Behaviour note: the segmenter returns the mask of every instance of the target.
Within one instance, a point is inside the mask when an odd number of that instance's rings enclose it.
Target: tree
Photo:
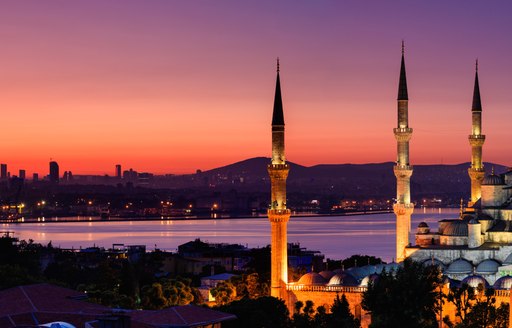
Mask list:
[[[493,288],[485,288],[480,284],[476,290],[464,284],[459,288],[454,288],[450,290],[449,299],[457,306],[457,316],[461,322],[455,325],[449,323],[452,327],[461,328],[504,328],[508,327],[509,315],[509,305],[503,302],[497,309],[495,303],[496,303],[495,292]]]
[[[194,294],[192,290],[191,283],[191,279],[178,278],[176,279],[162,279],[163,293],[167,301],[168,306],[187,305],[194,302]]]
[[[158,283],[154,283],[150,286],[144,286],[141,291],[142,297],[142,305],[144,309],[156,310],[164,308],[168,306],[167,298],[164,296],[162,284]]]
[[[218,310],[236,315],[238,319],[231,321],[223,322],[222,327],[229,328],[241,327],[248,328],[286,328],[290,326],[289,312],[283,300],[272,297],[267,296],[254,299],[245,298],[241,300],[232,302],[229,304],[218,307]]]
[[[225,305],[235,300],[237,296],[237,291],[236,286],[229,281],[222,281],[217,284],[217,286],[209,290],[211,294],[215,299],[216,305]]]
[[[438,268],[434,266],[424,266],[420,263],[414,262],[411,260],[405,260],[402,265],[396,272],[383,272],[378,280],[373,283],[370,283],[367,290],[363,295],[362,305],[365,310],[370,312],[372,316],[372,323],[370,327],[374,328],[381,327],[436,327],[436,305],[439,296],[437,292],[437,289],[441,282],[441,274]]]
[[[341,298],[337,294],[331,309],[331,313],[329,318],[327,327],[332,328],[336,327],[341,328],[355,328],[360,327],[360,321],[354,317],[350,310],[349,304],[345,295],[343,294]]]
[[[475,300],[476,296],[474,288],[464,283],[460,287],[452,286],[449,291],[447,296],[447,300],[455,305],[456,310],[455,315],[460,321],[463,325],[467,324],[466,319],[467,315],[470,310],[472,302]]]
[[[293,320],[293,327],[300,328],[311,328],[315,327],[314,317],[313,316],[315,311],[313,301],[307,300],[305,304],[303,302],[299,301],[296,302],[294,308],[294,313],[292,318]]]

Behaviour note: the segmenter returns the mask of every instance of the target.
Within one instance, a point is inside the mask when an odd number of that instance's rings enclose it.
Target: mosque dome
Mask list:
[[[335,274],[335,272],[331,271],[323,271],[319,272],[319,276],[320,275],[326,280],[324,281],[329,281]]]
[[[472,275],[463,279],[462,281],[463,285],[464,283],[471,287],[476,288],[480,285],[482,285],[485,287],[489,286],[488,285],[487,281],[482,276],[476,275]]]
[[[473,225],[476,224],[480,224],[480,222],[475,218],[471,218],[468,223],[469,224]]]
[[[358,284],[356,278],[354,278],[351,274],[345,273],[339,273],[335,275],[329,280],[328,286],[334,286],[332,285],[340,286],[338,285],[346,286],[357,286]]]
[[[380,277],[378,274],[375,273],[368,276],[364,277],[359,285],[359,286],[363,287],[367,287],[371,281],[373,283],[377,281]]]
[[[476,273],[481,274],[493,274],[497,272],[500,265],[497,261],[491,259],[487,259],[478,264],[476,268]]]
[[[493,286],[495,289],[500,290],[507,290],[511,289],[512,285],[512,277],[510,276],[504,276],[496,280],[496,281]]]
[[[500,176],[493,173],[489,175],[488,175],[483,179],[482,184],[483,185],[503,185],[505,184],[504,181],[501,176]]]
[[[430,231],[430,229],[427,223],[425,222],[420,222],[417,228],[417,234],[428,234]]]
[[[52,322],[45,324],[39,326],[42,327],[59,328],[75,328],[75,326],[69,323],[65,322]]]
[[[428,266],[434,265],[437,266],[443,273],[446,269],[446,265],[438,259],[434,258],[435,259],[428,259],[422,262],[423,266],[427,267]]]
[[[301,277],[297,283],[297,284],[302,285],[323,285],[327,282],[326,281],[320,274],[314,272],[310,272],[305,274]]]
[[[468,231],[467,222],[465,222],[461,220],[453,220],[455,221],[447,222],[443,230],[443,235],[448,236],[456,236],[467,237],[468,235]]]
[[[446,273],[451,274],[470,274],[473,270],[473,265],[468,261],[464,259],[460,258],[451,263],[446,271]]]
[[[396,273],[396,272],[400,267],[401,265],[395,262],[390,262],[392,263],[385,264],[382,270],[383,272],[384,270],[388,273]]]

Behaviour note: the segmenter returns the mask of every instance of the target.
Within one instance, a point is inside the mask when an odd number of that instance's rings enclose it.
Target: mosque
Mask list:
[[[397,144],[397,160],[393,169],[397,182],[395,203],[393,207],[396,218],[396,263],[339,270],[306,273],[297,282],[288,282],[287,243],[287,224],[291,213],[286,204],[286,181],[289,170],[285,155],[285,127],[279,75],[279,59],[277,66],[277,78],[272,120],[272,157],[267,169],[271,180],[271,200],[268,216],[271,226],[271,296],[284,299],[291,312],[296,301],[312,300],[316,306],[324,305],[329,308],[337,294],[345,294],[356,317],[360,319],[363,327],[367,327],[371,318],[361,307],[362,295],[371,280],[375,280],[382,271],[396,270],[406,257],[423,263],[438,265],[447,278],[444,288],[448,288],[450,284],[466,283],[475,288],[479,285],[496,288],[496,303],[509,302],[512,283],[512,169],[505,173],[485,175],[482,158],[482,148],[486,138],[482,133],[482,112],[478,76],[478,62],[476,68],[472,110],[472,133],[469,137],[472,153],[471,167],[467,170],[471,181],[471,199],[466,209],[461,211],[460,218],[440,220],[437,231],[432,231],[425,222],[419,223],[415,236],[415,246],[410,242],[411,216],[414,211],[414,205],[411,201],[410,179],[413,173],[409,158],[409,144],[413,131],[408,122],[408,96],[403,43],[398,93],[397,127],[393,129]],[[455,308],[447,301],[443,306],[443,314],[454,317]]]

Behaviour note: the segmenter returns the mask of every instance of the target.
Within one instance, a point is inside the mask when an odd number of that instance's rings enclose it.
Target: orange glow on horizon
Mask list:
[[[494,12],[478,27],[472,17],[491,10],[483,5],[468,6],[468,16],[460,17],[459,8],[417,5],[397,10],[397,5],[375,3],[371,8],[356,4],[294,4],[294,11],[284,4],[261,3],[248,8],[239,4],[177,3],[157,0],[151,7],[135,1],[91,1],[44,3],[36,1],[13,2],[0,15],[3,44],[10,44],[0,54],[0,109],[2,116],[0,159],[14,176],[24,168],[29,179],[34,171],[41,177],[47,174],[50,157],[59,163],[61,172],[71,171],[75,174],[113,174],[116,163],[140,172],[167,173],[193,173],[196,169],[207,170],[249,158],[271,155],[270,126],[275,83],[275,57],[281,57],[281,81],[286,127],[286,159],[299,164],[393,162],[396,158],[396,144],[392,130],[396,123],[396,97],[400,60],[400,40],[406,38],[406,62],[409,91],[409,123],[414,132],[411,142],[411,165],[469,162],[471,150],[467,138],[471,131],[471,106],[475,55],[480,58],[480,82],[483,110],[483,134],[488,135],[483,150],[483,160],[512,166],[509,146],[511,138],[512,67],[506,54],[512,53],[512,45],[496,40],[506,40],[512,24],[507,15]],[[427,31],[422,21],[411,17],[435,18],[438,23]]]

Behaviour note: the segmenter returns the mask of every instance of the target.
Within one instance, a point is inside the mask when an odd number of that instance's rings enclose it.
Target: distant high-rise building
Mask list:
[[[39,181],[39,177],[38,173],[33,173],[33,179],[32,177],[33,182],[37,182]]]
[[[0,177],[2,180],[6,180],[8,178],[7,169],[7,164],[0,164]]]
[[[20,169],[19,172],[19,178],[24,179],[26,178],[26,170],[22,169]]]
[[[115,167],[115,172],[116,178],[121,179],[122,177],[122,168],[120,164],[117,164]]]
[[[49,177],[49,181],[54,183],[58,183],[59,181],[59,166],[57,162],[53,161],[52,160],[49,164],[49,170],[50,172]]]
[[[123,173],[123,179],[130,182],[134,182],[137,180],[138,176],[138,172],[133,170],[131,167],[129,170],[125,170]]]

